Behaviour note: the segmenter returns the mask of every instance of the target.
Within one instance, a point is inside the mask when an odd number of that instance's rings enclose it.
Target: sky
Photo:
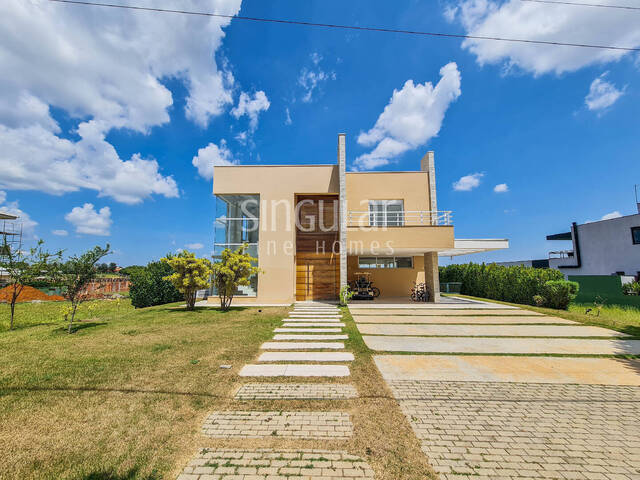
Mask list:
[[[567,245],[545,241],[546,235],[568,231],[571,224],[636,213],[633,183],[640,183],[640,52],[341,30],[63,4],[40,0],[5,0],[0,18],[0,198],[0,210],[20,214],[29,242],[41,237],[52,251],[63,247],[69,255],[108,242],[114,252],[107,260],[123,265],[143,264],[180,248],[209,256],[213,241],[212,164],[335,164],[338,132],[347,133],[347,166],[351,171],[417,170],[425,151],[435,150],[439,210],[452,210],[456,238],[509,238],[509,250],[461,257],[455,261],[504,261],[540,258]],[[317,22],[640,48],[640,11],[537,3],[518,0],[355,0],[345,1],[252,0],[110,0],[114,3]],[[623,0],[599,0],[600,4],[624,4]]]

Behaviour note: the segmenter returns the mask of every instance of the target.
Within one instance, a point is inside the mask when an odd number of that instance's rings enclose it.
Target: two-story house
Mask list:
[[[282,305],[295,301],[337,299],[341,287],[354,279],[357,273],[365,271],[381,293],[380,298],[402,297],[407,299],[414,282],[425,282],[432,294],[432,301],[439,301],[438,256],[452,256],[509,247],[507,240],[455,240],[451,212],[437,210],[434,153],[429,151],[422,159],[420,171],[407,172],[346,172],[345,136],[338,135],[338,164],[316,165],[216,166],[214,170],[214,192],[216,199],[215,241],[214,258],[225,248],[234,249],[246,242],[262,271],[247,287],[241,287],[234,304]],[[212,294],[208,301],[218,301]]]

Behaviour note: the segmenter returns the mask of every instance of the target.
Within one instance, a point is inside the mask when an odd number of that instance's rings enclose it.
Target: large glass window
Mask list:
[[[631,228],[632,238],[633,244],[640,244],[640,226],[638,227],[633,227]]]
[[[370,200],[369,204],[370,226],[404,226],[404,207],[403,200]]]
[[[369,257],[361,256],[359,259],[359,268],[365,269],[380,268],[413,268],[413,257]]]
[[[259,219],[259,195],[216,195],[216,216],[214,232],[214,244],[213,261],[218,261],[223,250],[227,248],[234,250],[246,243],[248,247],[247,253],[258,259]],[[257,296],[258,279],[256,274],[250,280],[250,285],[239,287],[234,295],[241,296]],[[212,287],[212,295],[216,295],[215,289]]]

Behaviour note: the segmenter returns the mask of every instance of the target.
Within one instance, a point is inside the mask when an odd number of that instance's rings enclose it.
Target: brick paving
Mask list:
[[[235,399],[241,400],[276,399],[348,399],[357,397],[357,390],[353,385],[347,384],[302,384],[280,383],[250,383],[242,385],[235,396]]]
[[[633,386],[481,382],[442,382],[409,380],[399,381],[389,380],[389,385],[416,433],[431,464],[444,480],[535,479],[636,480],[640,478],[640,387]]]
[[[248,480],[333,480],[349,478],[358,479],[374,479],[374,472],[369,465],[359,457],[340,451],[306,450],[295,451],[291,450],[282,450],[278,451],[262,449],[258,450],[218,450],[202,449],[197,456],[183,471],[177,480],[220,480],[225,479]]]
[[[341,412],[313,412],[293,411],[289,412],[231,411],[213,412],[206,420],[202,428],[202,433],[207,436],[215,438],[251,438],[274,437],[313,439],[345,439],[351,436],[353,432],[353,426],[347,413]]]

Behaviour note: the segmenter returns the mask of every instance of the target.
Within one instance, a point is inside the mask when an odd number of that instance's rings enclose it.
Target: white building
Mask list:
[[[571,231],[547,236],[547,240],[571,242],[571,249],[550,252],[549,259],[549,267],[560,270],[566,275],[616,275],[636,277],[640,274],[640,213],[637,214],[582,224],[572,223]]]

